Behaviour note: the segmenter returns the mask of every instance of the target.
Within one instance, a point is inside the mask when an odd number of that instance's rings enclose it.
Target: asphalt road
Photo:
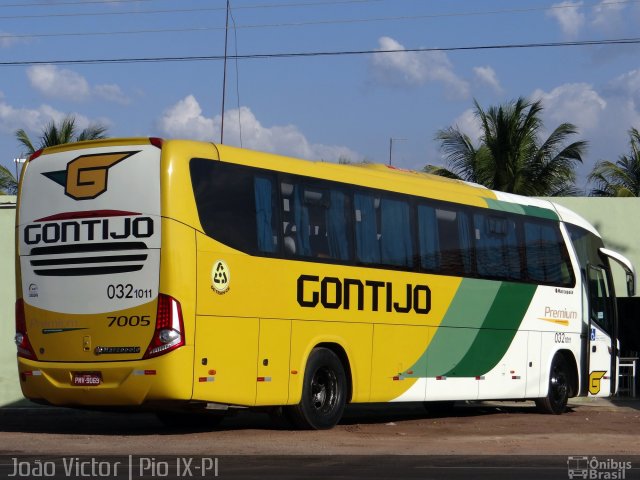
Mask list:
[[[242,410],[225,418],[216,429],[201,425],[168,430],[153,414],[102,412],[34,406],[25,402],[0,409],[0,478],[38,477],[35,467],[45,465],[55,470],[55,478],[87,478],[78,465],[92,478],[216,478],[257,478],[560,478],[569,478],[570,470],[578,478],[640,478],[640,403],[631,401],[571,401],[570,411],[560,416],[538,414],[531,403],[465,403],[445,414],[429,414],[420,404],[351,406],[341,423],[330,431],[293,431],[283,419],[274,419],[265,413]],[[91,463],[103,466],[103,471],[90,472]],[[76,459],[75,470],[70,465],[71,459]]]

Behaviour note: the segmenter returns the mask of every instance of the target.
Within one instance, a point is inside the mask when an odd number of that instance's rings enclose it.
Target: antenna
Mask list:
[[[222,98],[222,107],[221,124],[220,143],[223,144],[224,132],[224,126],[225,104],[226,84],[227,62],[227,55],[228,33],[229,22],[230,0],[227,0],[226,5],[226,17],[225,32],[224,55],[223,77]]]

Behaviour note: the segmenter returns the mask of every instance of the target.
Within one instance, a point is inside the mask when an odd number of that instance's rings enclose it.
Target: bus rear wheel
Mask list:
[[[571,390],[569,366],[564,356],[560,353],[556,353],[552,361],[549,378],[549,384],[547,396],[536,400],[536,404],[539,410],[545,413],[558,415],[565,412],[568,400]]]
[[[287,407],[286,414],[295,427],[302,429],[329,429],[335,426],[341,419],[346,402],[347,381],[344,368],[338,356],[328,348],[319,347],[312,350],[306,366],[301,400],[298,405]]]

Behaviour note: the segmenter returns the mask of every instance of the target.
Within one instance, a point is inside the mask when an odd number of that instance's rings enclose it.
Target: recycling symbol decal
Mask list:
[[[211,273],[212,289],[216,292],[220,294],[224,294],[229,290],[230,278],[230,273],[228,265],[222,260],[217,260],[214,264]]]

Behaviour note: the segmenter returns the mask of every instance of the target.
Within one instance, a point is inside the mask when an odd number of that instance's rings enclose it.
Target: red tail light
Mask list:
[[[44,149],[39,149],[30,155],[27,160],[29,162],[37,158],[43,154]]]
[[[164,141],[162,138],[154,137],[150,137],[149,140],[150,144],[160,149],[162,149],[162,146]]]
[[[18,356],[30,359],[37,359],[37,358],[28,338],[27,334],[24,302],[21,298],[16,300],[15,307],[15,323],[16,329],[15,340]]]
[[[145,354],[143,358],[150,358],[167,353],[185,344],[184,333],[184,327],[180,303],[172,297],[163,294],[159,294],[158,299],[156,323],[154,334]]]

